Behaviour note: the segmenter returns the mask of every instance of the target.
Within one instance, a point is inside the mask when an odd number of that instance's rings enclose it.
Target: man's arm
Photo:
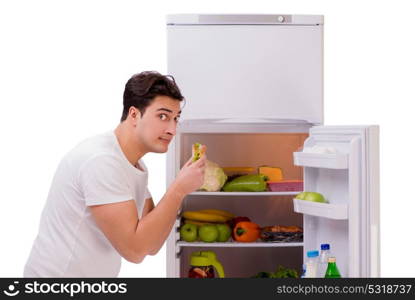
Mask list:
[[[155,207],[150,210],[139,220],[136,205],[134,200],[108,204],[90,206],[91,212],[98,226],[121,256],[131,262],[138,263],[142,261],[147,254],[153,255],[157,253],[164,243],[168,236],[174,224],[184,196],[192,192],[197,189],[203,184],[206,160],[206,155],[203,155],[198,161],[194,162],[190,158],[185,164],[179,172],[175,180],[170,186],[165,194],[156,207],[151,202],[147,202],[147,208]]]
[[[117,203],[100,205],[90,206],[91,212],[98,226],[121,256],[130,262],[139,263],[149,254],[155,254],[162,246],[175,222],[178,210],[185,195],[175,184],[166,193],[157,206],[145,215],[143,210],[143,218],[139,221],[135,201],[131,200]],[[147,202],[147,207],[151,207],[151,203]]]
[[[142,218],[146,216],[149,212],[153,210],[155,206],[152,198],[147,198],[145,201],[145,202],[142,213]]]

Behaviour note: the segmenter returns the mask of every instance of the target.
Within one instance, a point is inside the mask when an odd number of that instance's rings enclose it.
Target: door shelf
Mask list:
[[[295,212],[313,216],[329,218],[329,219],[342,220],[348,219],[348,204],[339,204],[321,203],[313,202],[297,199],[293,199],[294,207]]]
[[[294,164],[298,166],[309,167],[323,168],[338,169],[348,169],[348,155],[339,153],[337,154],[328,154],[314,153],[294,152]]]
[[[232,242],[216,242],[212,243],[202,242],[192,242],[178,241],[176,246],[183,247],[301,247],[303,246],[303,242],[282,243],[274,242],[259,242],[261,241],[248,243],[238,242],[230,241]]]
[[[277,192],[271,192],[267,191],[263,192],[205,192],[201,191],[199,192],[194,192],[187,195],[190,196],[197,196],[201,195],[206,196],[273,196],[292,195],[296,195],[304,191],[297,191]]]

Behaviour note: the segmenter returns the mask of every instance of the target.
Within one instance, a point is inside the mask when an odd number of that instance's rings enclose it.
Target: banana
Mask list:
[[[203,222],[197,221],[186,219],[184,221],[185,224],[193,224],[198,226],[207,225],[205,224],[210,225],[215,225],[216,223]]]
[[[205,209],[203,210],[199,210],[199,212],[214,214],[223,216],[230,219],[235,217],[235,215],[229,212],[224,210],[214,209]]]
[[[186,219],[190,219],[190,220],[206,222],[223,223],[227,222],[230,218],[225,217],[220,215],[213,214],[200,212],[198,211],[183,211],[182,216]]]

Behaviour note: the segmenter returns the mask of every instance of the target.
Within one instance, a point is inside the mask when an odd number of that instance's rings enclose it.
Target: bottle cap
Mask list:
[[[334,257],[329,257],[328,260],[329,263],[335,263],[336,262],[336,258]]]
[[[312,250],[314,251],[308,251],[307,253],[307,257],[317,257],[319,254],[320,253],[316,250]]]
[[[321,250],[330,250],[330,245],[328,244],[321,244]]]

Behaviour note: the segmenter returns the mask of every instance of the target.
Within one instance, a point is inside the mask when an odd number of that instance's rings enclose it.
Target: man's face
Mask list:
[[[165,96],[157,96],[146,109],[144,114],[140,119],[140,113],[138,112],[136,132],[141,144],[145,147],[148,152],[163,153],[167,152],[168,146],[175,135],[178,121],[181,113],[180,106],[180,101],[172,99],[171,97]]]

